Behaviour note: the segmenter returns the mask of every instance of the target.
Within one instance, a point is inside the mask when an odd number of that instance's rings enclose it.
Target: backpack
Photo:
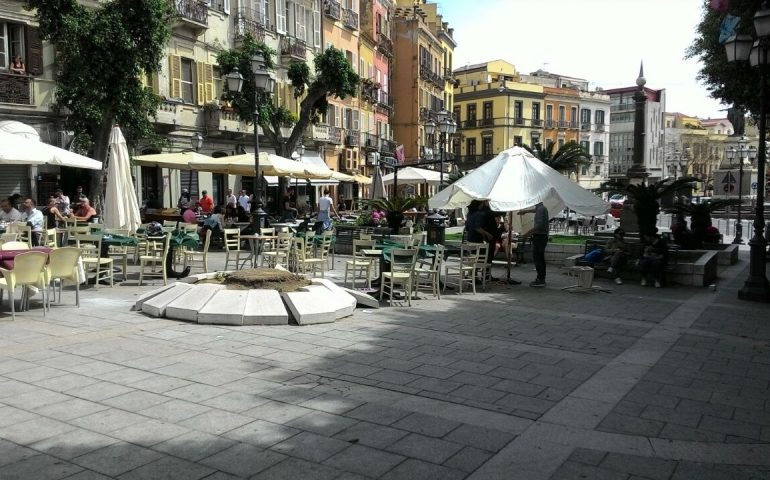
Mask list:
[[[604,250],[601,248],[597,248],[592,250],[585,255],[584,260],[592,264],[600,263],[604,256]]]
[[[145,232],[145,236],[162,236],[164,232],[163,231],[162,226],[159,222],[154,221],[146,225]]]

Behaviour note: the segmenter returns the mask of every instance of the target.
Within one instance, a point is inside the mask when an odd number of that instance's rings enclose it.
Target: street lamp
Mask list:
[[[275,86],[275,80],[271,74],[267,69],[264,56],[260,53],[255,53],[251,59],[251,65],[253,76],[255,90],[254,95],[254,149],[255,177],[254,196],[255,200],[252,204],[253,226],[255,233],[259,232],[259,228],[263,227],[266,214],[263,208],[260,190],[259,165],[259,135],[258,131],[259,123],[259,114],[260,92],[264,92],[271,96]],[[243,86],[244,80],[236,66],[230,73],[226,75],[228,90],[232,92],[240,92]]]
[[[765,3],[755,14],[753,21],[757,39],[749,49],[753,39],[746,35],[734,35],[725,42],[726,53],[728,62],[744,61],[749,60],[751,67],[759,67],[760,87],[759,123],[759,141],[757,159],[757,179],[761,187],[764,183],[767,154],[766,150],[767,102],[767,87],[768,45],[770,41],[770,11]],[[743,300],[770,301],[770,286],[766,274],[766,241],[763,234],[765,228],[764,211],[764,188],[758,188],[757,193],[754,220],[754,233],[749,242],[750,248],[750,265],[749,276],[744,285],[738,293],[738,297]]]
[[[294,152],[292,153],[291,158],[296,161],[302,163],[302,157],[305,152],[305,147],[302,143],[296,147]],[[298,197],[298,179],[299,178],[295,177],[295,196]]]
[[[439,190],[443,189],[444,179],[444,162],[447,139],[453,135],[456,131],[457,125],[449,111],[444,109],[437,113],[438,127],[440,134],[440,179]]]
[[[197,152],[202,148],[204,140],[203,136],[198,132],[196,132],[190,137],[191,147]]]
[[[732,146],[728,149],[727,154],[731,168],[733,165],[733,160],[738,158],[739,164],[738,197],[739,205],[738,203],[737,223],[735,229],[735,233],[734,244],[743,244],[742,233],[742,204],[743,182],[743,171],[744,163],[747,159],[752,165],[757,156],[757,151],[753,146],[746,148],[746,143],[739,143],[737,150]]]

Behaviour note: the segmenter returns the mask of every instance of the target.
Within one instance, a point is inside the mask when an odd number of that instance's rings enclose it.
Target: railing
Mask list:
[[[553,120],[547,119],[545,121],[545,128],[547,128],[551,129],[556,128],[557,124],[557,122]]]
[[[388,140],[381,138],[380,141],[380,152],[383,154],[395,154],[396,144],[394,141]]]
[[[569,124],[569,128],[572,129],[578,129],[578,122],[574,121],[570,121]]]
[[[475,128],[477,125],[477,119],[469,119],[462,122],[462,128]]]
[[[598,132],[604,132],[605,130],[605,124],[596,124],[595,129]]]
[[[176,0],[175,2],[176,12],[181,18],[198,24],[208,26],[208,7],[207,3],[197,0]]]
[[[307,49],[305,42],[299,39],[293,37],[283,36],[280,43],[281,49],[281,55],[287,55],[297,59],[305,60]]]
[[[440,88],[444,88],[445,81],[443,77],[432,71],[431,67],[427,65],[420,65],[420,78],[429,82]]]
[[[610,109],[611,111],[630,110],[634,110],[636,105],[632,102],[627,102],[627,103],[611,105]]]
[[[337,127],[333,127],[329,126],[329,143],[339,145],[343,144],[342,143],[344,129]]]
[[[355,30],[359,29],[359,17],[358,13],[351,9],[343,8],[342,11],[342,19],[343,25],[347,28]]]
[[[520,126],[525,124],[525,119],[522,117],[515,117],[514,120],[514,124]]]
[[[563,129],[564,129],[568,128],[569,123],[568,122],[564,120],[560,120],[558,123],[558,128]]]
[[[316,124],[318,125],[312,125],[311,130],[311,137],[313,140],[324,141],[329,141],[330,136],[329,132],[330,128],[328,125]]]
[[[393,44],[392,40],[382,33],[377,33],[377,47],[381,52],[390,57],[393,53]]]
[[[339,2],[335,0],[324,0],[324,11],[325,15],[336,20],[341,20],[341,6]]]
[[[360,142],[360,135],[358,130],[347,130],[345,133],[345,146],[359,146]]]
[[[378,150],[379,148],[379,138],[377,135],[365,132],[361,132],[361,145],[367,149]]]
[[[32,97],[31,90],[32,80],[30,76],[16,74],[0,73],[0,103],[5,103],[25,105],[32,105]]]
[[[258,19],[250,14],[251,11],[247,9],[241,9],[236,15],[234,20],[235,28],[235,38],[237,39],[245,37],[247,33],[250,33],[254,39],[260,42],[265,42],[266,26],[263,19]]]
[[[444,71],[444,78],[449,81],[453,81],[454,79],[454,75],[452,70],[448,68],[445,68]]]
[[[580,129],[584,131],[589,131],[591,128],[591,124],[589,123],[582,123]]]
[[[536,119],[532,119],[531,122],[532,126],[535,127],[542,127],[543,125],[543,120],[538,118]]]
[[[225,9],[225,0],[211,0],[210,7],[210,9],[224,13]]]
[[[495,122],[496,121],[492,118],[482,118],[480,121],[480,125],[478,126],[485,127],[489,127],[494,126]]]
[[[390,97],[388,93],[380,89],[377,94],[377,104],[386,108],[391,109],[393,108],[393,101],[391,97]]]
[[[458,156],[454,159],[454,163],[462,170],[469,170],[475,168],[492,159],[494,156],[492,153],[487,155],[466,155]]]

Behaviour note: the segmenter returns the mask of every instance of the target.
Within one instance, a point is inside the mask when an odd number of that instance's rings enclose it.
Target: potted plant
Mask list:
[[[204,104],[202,108],[203,109],[206,126],[210,129],[217,130],[219,127],[221,115],[221,112],[219,104],[214,102],[209,102]]]
[[[379,207],[386,212],[386,217],[388,225],[392,232],[397,233],[404,219],[404,212],[411,209],[426,205],[427,202],[425,198],[395,197],[391,199],[380,198],[378,199],[365,199],[361,202],[371,207]]]

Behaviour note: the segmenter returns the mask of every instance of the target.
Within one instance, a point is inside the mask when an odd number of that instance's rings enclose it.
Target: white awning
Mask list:
[[[319,179],[317,180],[310,180],[311,186],[334,186],[339,184],[339,181],[331,179]],[[267,183],[269,187],[274,187],[278,186],[278,176],[273,176],[265,175],[264,178]],[[296,181],[299,186],[307,185],[307,180],[303,179],[295,179],[292,177],[285,177],[289,179],[289,186],[294,186]]]

